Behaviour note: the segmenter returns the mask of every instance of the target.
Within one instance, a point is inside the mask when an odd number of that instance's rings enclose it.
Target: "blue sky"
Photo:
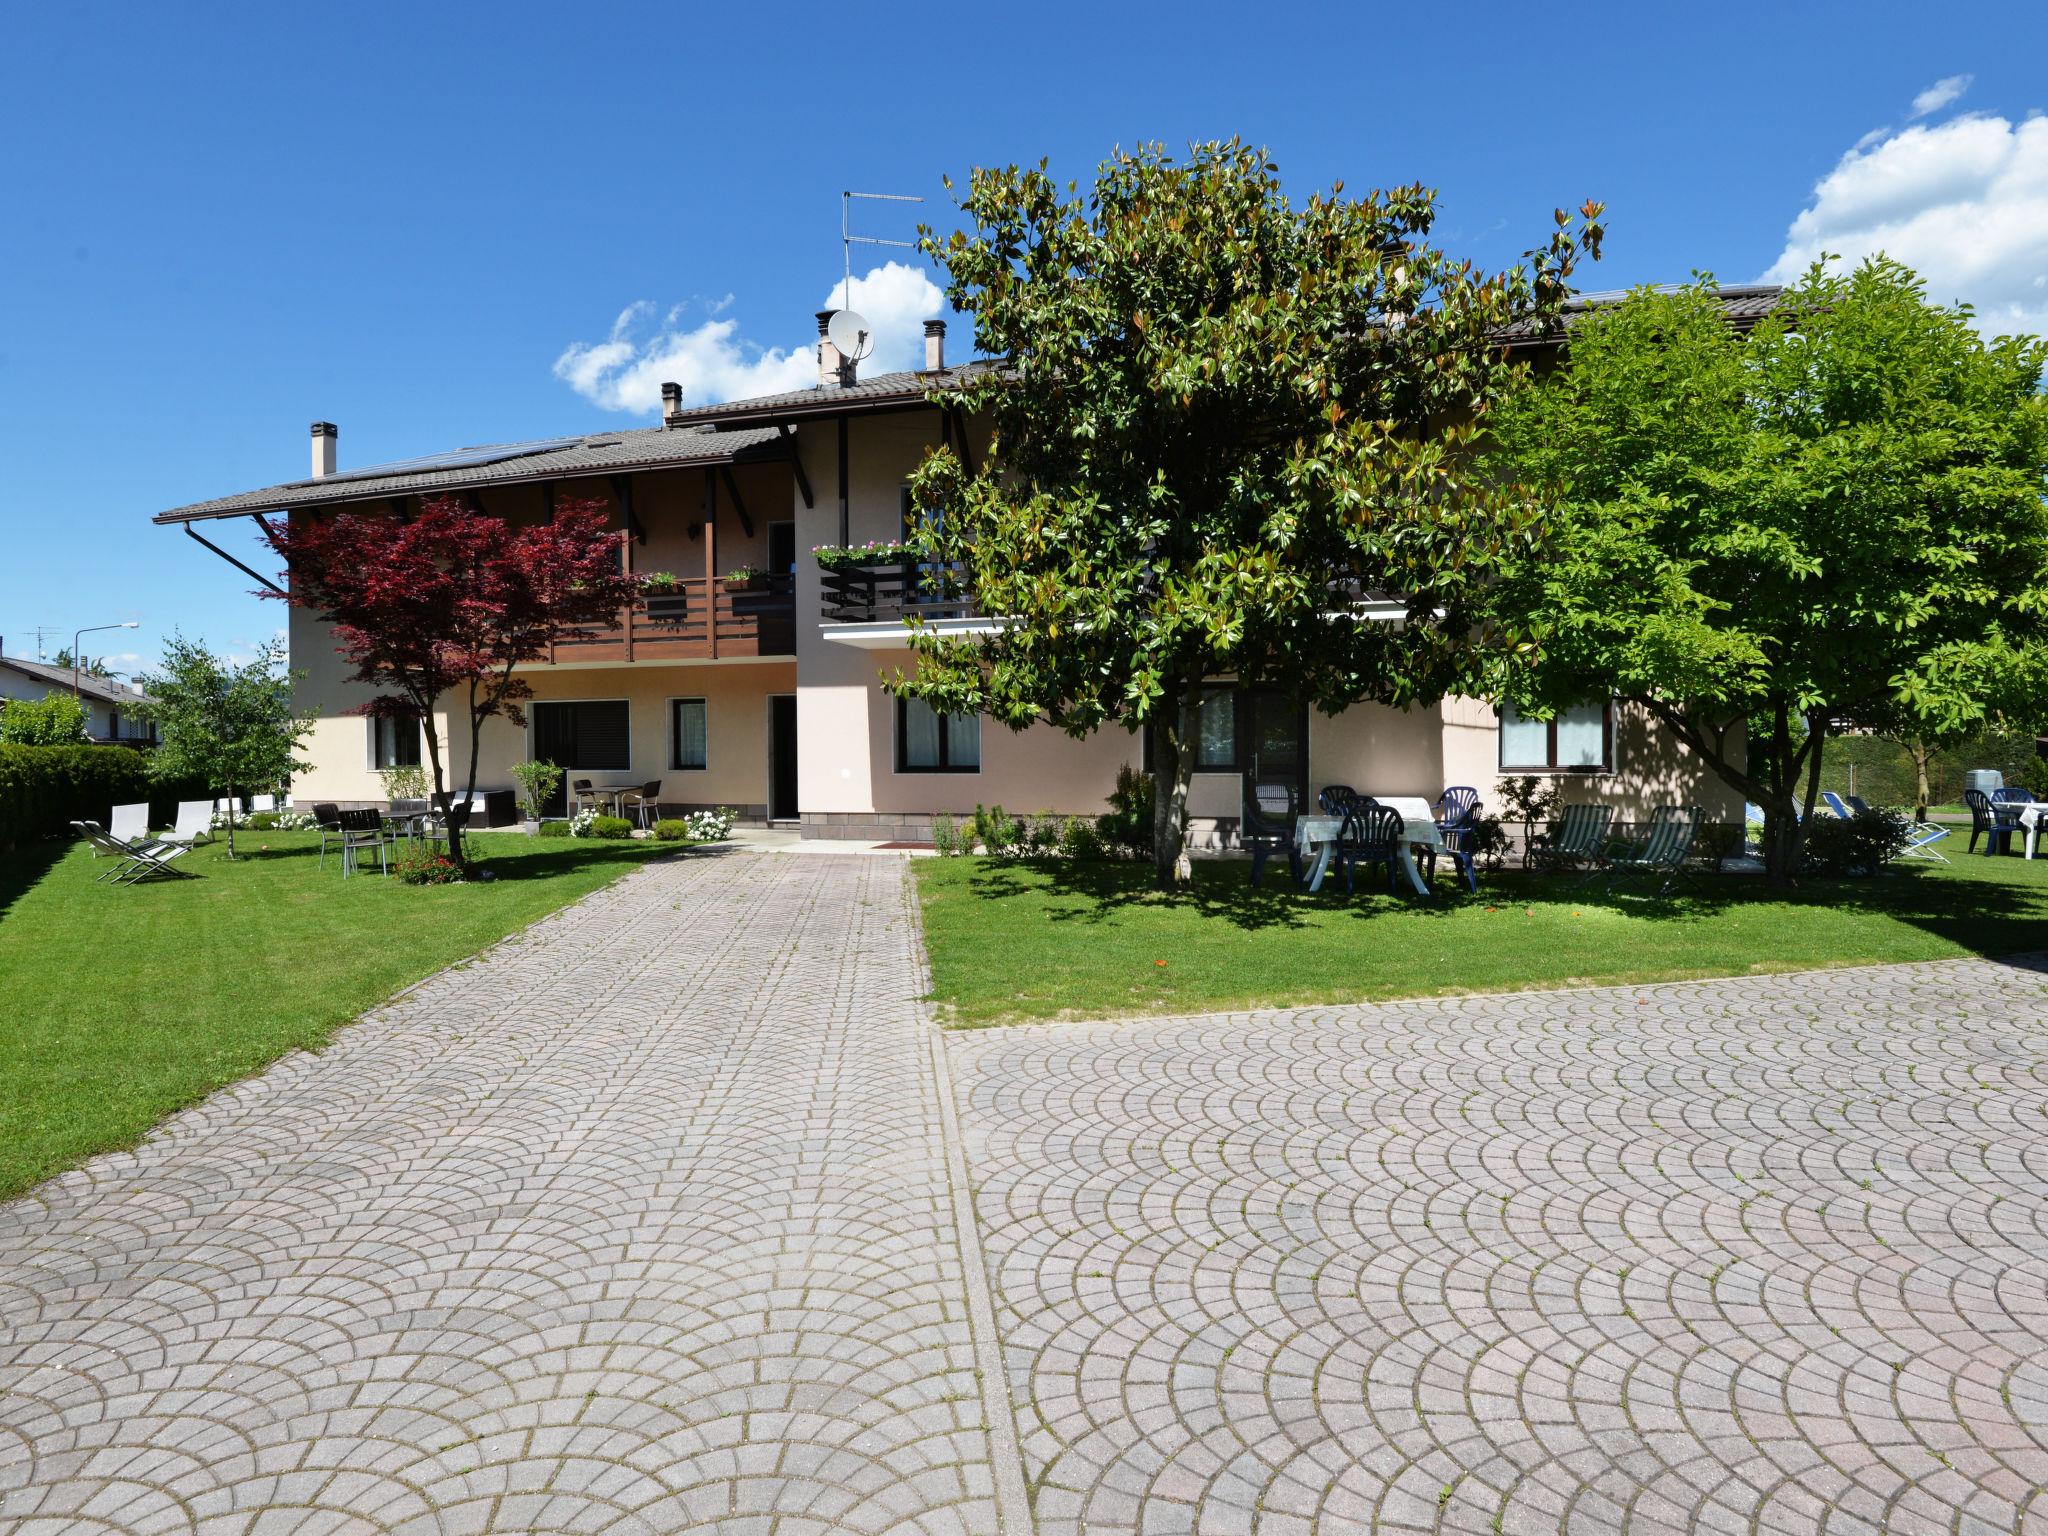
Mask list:
[[[174,627],[236,652],[280,622],[240,575],[148,516],[170,506],[304,475],[310,419],[337,421],[343,467],[458,446],[637,423],[661,376],[709,396],[796,370],[839,271],[842,188],[926,194],[926,217],[948,219],[941,173],[1042,156],[1080,177],[1114,144],[1238,135],[1269,146],[1295,190],[1422,180],[1443,188],[1442,239],[1488,265],[1508,264],[1544,231],[1550,208],[1594,196],[1609,204],[1610,248],[1587,287],[1676,279],[1699,267],[1739,282],[1799,263],[1805,250],[1888,247],[1920,262],[1943,291],[2030,330],[2048,327],[2048,118],[2048,9],[1860,4],[1405,8],[1368,6],[572,7],[18,6],[0,62],[0,637],[9,655],[66,645],[75,626],[135,618],[142,627],[88,643],[138,665]],[[855,297],[912,345],[923,280],[900,270]],[[903,213],[873,204],[859,215],[871,233],[909,234]],[[856,251],[862,274],[890,253]]]

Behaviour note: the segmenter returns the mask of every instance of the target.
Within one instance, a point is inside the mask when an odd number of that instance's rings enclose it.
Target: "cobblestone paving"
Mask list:
[[[948,1043],[1039,1530],[1046,1533],[1627,1532],[2048,1533],[2048,1022],[2048,982],[2041,970],[1964,962],[1679,986],[1305,1010],[1213,1019],[990,1031]]]
[[[50,1533],[601,1532],[983,1532],[993,1530],[991,1470],[927,1033],[915,1001],[923,976],[899,860],[737,857],[666,864],[634,874],[465,969],[444,975],[347,1031],[321,1056],[300,1056],[176,1119],[134,1154],[105,1157],[0,1211],[0,1529],[14,1536]]]

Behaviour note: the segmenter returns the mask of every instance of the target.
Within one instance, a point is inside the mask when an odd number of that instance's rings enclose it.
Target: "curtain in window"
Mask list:
[[[1501,762],[1504,767],[1547,767],[1549,758],[1548,724],[1544,721],[1524,719],[1512,705],[1503,703],[1500,708],[1500,740]]]
[[[904,715],[904,767],[909,768],[938,768],[941,764],[939,718],[923,700],[912,698],[901,701]]]
[[[1206,693],[1200,702],[1197,768],[1228,770],[1236,765],[1236,738],[1235,697],[1232,692],[1219,690]]]
[[[674,702],[674,734],[672,766],[679,769],[704,769],[707,765],[707,713],[705,699],[682,699]]]
[[[1577,706],[1559,713],[1556,718],[1556,766],[1562,768],[1599,767],[1604,765],[1605,745],[1604,707],[1596,703]]]
[[[977,769],[980,764],[980,722],[978,716],[951,716],[946,719],[948,766],[957,769]]]

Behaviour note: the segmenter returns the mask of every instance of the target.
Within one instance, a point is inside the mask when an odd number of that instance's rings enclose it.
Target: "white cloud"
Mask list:
[[[746,339],[729,311],[735,298],[729,293],[718,300],[678,305],[661,314],[654,302],[641,300],[622,310],[604,341],[571,343],[554,362],[554,374],[578,392],[606,409],[642,413],[658,412],[662,382],[679,382],[686,404],[732,400],[808,387],[816,382],[815,329],[806,323],[808,338],[785,347],[763,346]],[[861,366],[865,376],[915,367],[922,357],[921,321],[942,312],[943,294],[921,270],[892,260],[851,281],[851,304],[872,323],[876,336],[875,354]],[[841,307],[844,280],[827,293],[820,307]],[[692,327],[685,321],[699,307],[706,317]]]
[[[1936,302],[1970,302],[1985,334],[2048,333],[2048,118],[2033,116],[2015,124],[2001,117],[1968,115],[1941,124],[1913,126],[1851,150],[1816,186],[1813,201],[1790,225],[1784,250],[1763,278],[1775,282],[1795,281],[1824,252],[1852,262],[1880,251],[1918,270]]]
[[[1910,117],[1916,119],[1930,115],[1960,99],[1974,81],[1974,75],[1962,73],[1940,79],[1914,97]]]

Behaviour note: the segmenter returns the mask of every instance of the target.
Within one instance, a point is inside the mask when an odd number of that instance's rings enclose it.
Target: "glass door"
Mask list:
[[[1244,765],[1247,801],[1253,801],[1256,787],[1284,784],[1292,791],[1294,811],[1304,809],[1307,785],[1307,710],[1301,703],[1274,692],[1255,690],[1240,694],[1239,715],[1244,736]],[[1255,797],[1262,804],[1265,797]]]

